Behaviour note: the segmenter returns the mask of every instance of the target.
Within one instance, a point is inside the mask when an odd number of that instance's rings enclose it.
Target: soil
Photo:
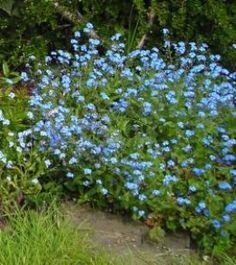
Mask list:
[[[149,228],[144,224],[140,222],[136,222],[127,218],[109,213],[100,211],[87,206],[80,206],[72,204],[66,204],[64,207],[66,213],[75,225],[79,227],[80,230],[90,234],[93,243],[100,248],[101,248],[115,256],[125,260],[129,260],[128,262],[124,262],[125,265],[166,264],[189,264],[189,257],[196,254],[190,247],[190,238],[186,233],[170,234],[166,235],[165,238],[158,243],[151,241],[148,236]]]

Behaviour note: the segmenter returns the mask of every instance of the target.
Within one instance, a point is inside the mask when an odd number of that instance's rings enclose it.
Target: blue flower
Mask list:
[[[228,155],[225,155],[223,159],[228,163],[232,162],[236,160],[236,157],[235,156],[231,154],[226,154]]]
[[[165,186],[166,186],[173,182],[173,183],[177,182],[177,179],[175,175],[166,175],[163,180],[164,187]]]
[[[74,174],[71,172],[69,172],[65,175],[69,178],[74,178]]]
[[[89,43],[94,46],[98,46],[100,44],[100,40],[96,39],[89,39]]]
[[[127,182],[125,185],[126,188],[130,190],[137,190],[138,188],[138,184],[131,182]]]
[[[97,179],[96,182],[96,184],[101,185],[102,185],[102,180],[101,179]]]
[[[228,204],[225,208],[225,211],[228,213],[235,212],[236,214],[236,200],[232,201],[234,202]]]
[[[74,34],[74,35],[76,38],[80,38],[81,37],[81,33],[78,31],[77,30]]]
[[[144,112],[143,111],[144,116],[147,116],[151,113],[152,109],[152,105],[148,102],[144,102],[143,104]]]
[[[192,186],[189,186],[189,191],[192,192],[196,192],[197,190],[197,189],[194,185],[190,185]]]
[[[139,196],[138,197],[140,201],[143,201],[147,199],[147,196],[144,194],[139,194]]]
[[[164,35],[168,35],[169,34],[169,30],[167,28],[163,28],[162,31],[162,32]]]
[[[103,195],[107,195],[108,194],[108,190],[104,188],[103,189],[102,187],[101,192]]]
[[[106,93],[102,92],[103,93],[100,93],[101,98],[104,100],[109,100],[109,98]]]
[[[178,197],[176,201],[177,201],[177,204],[181,206],[186,205],[190,205],[191,203],[191,201],[189,199],[181,197]]]
[[[152,195],[157,196],[161,195],[161,192],[158,190],[153,190],[152,193]]]
[[[196,176],[200,176],[204,174],[205,170],[203,169],[197,168],[193,168],[192,172],[193,170],[193,172]]]
[[[209,217],[210,214],[208,209],[204,209],[203,212],[204,216]]]
[[[196,133],[194,131],[190,130],[186,130],[185,134],[187,137],[191,137]]]
[[[28,74],[26,72],[22,72],[21,75],[21,79],[26,82],[29,80]]]
[[[236,169],[231,169],[230,172],[235,178],[236,176]]]
[[[121,39],[122,34],[118,33],[117,33],[111,37],[111,41],[119,41],[120,37]]]
[[[221,226],[220,222],[216,219],[214,219],[213,221],[212,219],[212,224],[215,229],[219,229]]]
[[[87,168],[84,169],[84,174],[87,175],[91,175],[92,171],[91,169]]]
[[[140,218],[145,216],[145,211],[143,210],[139,210],[138,213],[138,215]]]
[[[118,161],[116,157],[112,157],[111,160],[110,158],[111,164],[116,164]]]
[[[184,123],[183,122],[179,122],[177,123],[178,127],[183,128],[184,128]]]
[[[47,168],[51,165],[51,161],[47,159],[46,161],[45,159],[45,164]]]
[[[174,167],[175,166],[175,162],[173,160],[169,160],[167,163],[168,166],[170,167]]]
[[[191,151],[192,149],[191,145],[189,144],[187,145],[181,149],[187,153]]]
[[[87,180],[83,182],[83,185],[86,187],[88,187],[90,184],[91,183]]]
[[[90,33],[93,29],[93,25],[91,23],[87,23],[84,29],[82,30],[86,33]]]
[[[224,222],[230,222],[231,219],[229,215],[225,215],[221,218],[223,218]]]
[[[170,104],[174,104],[178,102],[177,101],[175,97],[176,94],[175,91],[169,91],[166,96],[166,98]]]
[[[223,181],[218,184],[219,189],[226,191],[228,191],[232,189],[231,185],[227,182],[225,181]]]
[[[77,163],[77,159],[74,157],[72,157],[69,161],[69,163],[70,165],[75,164]]]
[[[137,160],[139,157],[140,156],[139,153],[134,153],[130,154],[130,157],[135,160]]]
[[[206,206],[205,202],[202,201],[198,203],[198,207],[202,210],[206,208]]]

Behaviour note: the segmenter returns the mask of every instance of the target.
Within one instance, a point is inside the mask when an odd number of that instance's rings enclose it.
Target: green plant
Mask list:
[[[222,256],[220,258],[220,264],[227,265],[235,265],[236,263],[236,257],[235,259],[233,252],[231,256],[230,255],[222,254]]]
[[[150,239],[158,243],[162,242],[164,239],[166,234],[164,230],[160,227],[157,226],[155,227],[150,230],[149,229],[149,234],[148,234]]]
[[[42,161],[43,157],[38,155],[38,150],[34,145],[34,139],[31,138],[26,147],[21,139],[23,130],[25,135],[31,135],[30,126],[29,111],[27,90],[19,89],[13,92],[13,88],[12,85],[5,90],[0,90],[0,100],[1,104],[0,111],[0,211],[3,212],[20,204],[22,204],[26,196],[36,194],[41,190],[41,186],[37,179],[45,172],[46,164]],[[8,71],[6,67],[5,66],[4,71]],[[22,151],[23,148],[28,150]]]
[[[156,1],[134,0],[130,1],[122,0],[117,1],[107,0],[98,1],[96,0],[69,1],[65,0],[53,1],[49,1],[41,0],[37,1],[31,0],[17,1],[13,0],[2,0],[0,4],[0,13],[1,17],[0,22],[0,48],[2,52],[0,56],[0,61],[8,59],[11,65],[16,66],[22,65],[27,59],[27,57],[33,54],[38,58],[42,58],[49,51],[54,49],[67,48],[69,47],[68,39],[74,29],[80,29],[89,20],[96,25],[99,34],[106,43],[109,37],[114,31],[124,33],[132,47],[137,46],[141,39],[146,33],[145,44],[148,47],[157,46],[162,37],[160,32],[160,28],[165,27],[169,28],[173,34],[173,40],[180,39],[186,41],[207,42],[214,53],[219,53],[223,55],[223,62],[232,68],[235,68],[235,51],[231,48],[236,36],[235,23],[236,6],[234,1],[202,0],[187,1],[165,0]],[[150,13],[154,13],[154,21],[150,23]]]
[[[14,85],[18,83],[21,79],[21,78],[18,72],[14,72],[10,71],[8,64],[4,61],[2,65],[2,76],[0,76],[0,88],[4,88],[4,91],[6,88],[10,88]],[[6,93],[8,92],[10,91],[6,91]]]
[[[90,241],[87,234],[80,232],[79,228],[70,222],[69,219],[64,217],[54,204],[40,212],[34,211],[24,211],[20,210],[8,216],[8,221],[4,229],[0,231],[0,248],[1,246],[0,261],[0,265],[13,265],[17,264],[21,265],[25,264],[44,265],[66,265],[64,264],[72,265],[79,264],[90,265],[103,265],[122,264],[122,263],[100,250],[96,250],[94,245]]]
[[[203,250],[219,254],[232,248],[235,241],[236,227],[233,221],[236,210],[236,202],[234,197],[236,172],[235,165],[235,144],[234,133],[235,105],[235,74],[219,65],[220,56],[208,54],[207,44],[171,42],[167,29],[163,29],[164,41],[162,49],[153,48],[149,50],[139,49],[126,53],[125,44],[119,41],[122,35],[116,34],[111,39],[112,43],[110,49],[99,52],[101,41],[93,38],[86,39],[94,31],[92,23],[87,23],[84,29],[86,36],[76,31],[71,41],[73,52],[60,50],[51,52],[41,64],[28,65],[35,87],[30,99],[18,97],[13,93],[5,94],[0,113],[0,139],[1,207],[9,206],[20,197],[30,195],[37,200],[37,194],[42,190],[52,192],[62,192],[74,198],[76,195],[81,202],[89,202],[100,207],[108,207],[114,211],[127,212],[135,218],[145,219],[152,213],[156,223],[163,228],[173,231],[180,229],[188,230]],[[21,77],[27,82],[29,78],[26,72],[22,72]]]
[[[167,29],[163,29],[165,39],[161,51],[156,48],[149,50],[135,50],[125,54],[125,44],[119,41],[121,35],[117,34],[112,37],[112,46],[101,55],[99,51],[101,41],[91,38],[84,44],[86,37],[79,32],[75,32],[71,42],[74,52],[60,50],[52,52],[38,70],[32,72],[32,77],[38,85],[30,100],[35,123],[32,127],[33,137],[40,143],[39,154],[48,155],[49,168],[54,170],[47,176],[43,175],[40,180],[42,187],[58,185],[72,197],[78,196],[79,202],[89,202],[100,207],[108,207],[114,211],[127,212],[135,218],[145,219],[150,214],[154,215],[155,222],[163,228],[173,231],[184,229],[188,231],[202,249],[219,254],[227,249],[231,249],[235,241],[236,227],[234,222],[236,202],[234,197],[235,187],[235,143],[233,122],[235,118],[235,74],[219,65],[220,55],[209,55],[206,43],[199,46],[195,43],[171,42]],[[84,29],[84,33],[91,33],[93,25],[89,22]],[[27,143],[28,137],[22,137],[22,142]]]

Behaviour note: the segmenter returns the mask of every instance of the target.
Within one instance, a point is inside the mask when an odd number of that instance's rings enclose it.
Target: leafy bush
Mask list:
[[[24,62],[29,55],[34,54],[38,58],[43,56],[48,52],[56,48],[59,49],[68,45],[67,41],[74,28],[81,28],[85,21],[91,21],[97,26],[98,32],[105,41],[115,31],[121,32],[126,35],[128,44],[128,50],[135,47],[141,39],[144,34],[147,33],[147,39],[146,43],[147,47],[151,47],[156,44],[161,38],[159,29],[163,27],[168,27],[173,33],[173,39],[177,40],[181,39],[185,41],[207,42],[212,50],[223,55],[224,63],[233,68],[235,67],[236,54],[232,47],[236,37],[236,27],[235,23],[236,7],[234,1],[202,0],[187,1],[165,0],[154,1],[138,0],[129,1],[123,0],[116,1],[106,0],[99,1],[95,0],[84,0],[80,1],[76,0],[69,1],[65,0],[52,1],[38,0],[40,1],[28,0],[21,1],[11,0],[2,0],[0,4],[0,29],[1,33],[0,42],[0,49],[2,52],[0,56],[0,60],[8,59],[14,67]],[[149,23],[149,18],[151,12],[155,15],[153,23]],[[78,15],[77,10],[83,15],[83,19]],[[55,8],[56,3],[60,8]]]
[[[218,252],[232,247],[235,241],[236,231],[234,220],[236,211],[235,190],[236,179],[235,156],[235,75],[219,65],[220,55],[209,55],[206,43],[198,46],[193,42],[187,43],[181,42],[175,43],[169,41],[168,29],[163,29],[165,40],[162,49],[154,48],[147,50],[135,50],[125,55],[125,43],[119,42],[120,34],[113,35],[111,48],[101,55],[98,50],[101,41],[94,39],[89,39],[87,44],[83,44],[80,32],[76,32],[71,42],[75,52],[71,53],[60,50],[53,52],[45,58],[44,64],[28,67],[32,72],[32,77],[37,85],[30,101],[32,123],[31,134],[21,132],[19,140],[23,149],[32,138],[38,144],[39,156],[48,169],[47,175],[39,179],[46,190],[49,180],[61,186],[73,196],[79,195],[80,201],[88,201],[101,207],[109,207],[116,211],[127,211],[136,218],[147,218],[150,214],[157,224],[170,230],[187,229],[198,242],[200,246]],[[90,32],[94,26],[88,23],[83,32]],[[27,73],[22,73],[23,79],[28,80]]]
[[[54,46],[61,47],[65,47],[66,41],[66,35],[68,40],[71,33],[72,26],[70,25],[62,19],[58,17],[52,4],[48,1],[41,0],[37,1],[27,0],[23,1],[5,0],[0,1],[0,29],[1,33],[0,38],[0,48],[1,52],[0,57],[0,62],[4,59],[9,61],[12,67],[18,67],[24,64],[29,55],[34,55],[41,59],[49,50],[54,48]],[[66,32],[70,32],[67,36]],[[68,25],[64,27],[65,23]]]

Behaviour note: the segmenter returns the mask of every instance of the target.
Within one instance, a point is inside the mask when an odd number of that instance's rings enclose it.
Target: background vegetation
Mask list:
[[[12,65],[17,66],[23,63],[27,57],[31,54],[41,57],[54,48],[65,48],[69,45],[68,40],[75,28],[81,28],[87,20],[91,22],[98,28],[98,33],[104,40],[115,32],[121,32],[125,34],[128,42],[128,49],[136,47],[146,32],[145,46],[156,46],[161,38],[160,29],[166,27],[170,29],[174,39],[188,41],[207,42],[210,46],[213,52],[224,55],[224,63],[233,69],[236,57],[235,53],[231,47],[236,38],[236,24],[235,20],[236,12],[236,6],[235,1],[228,0],[217,1],[219,0],[167,0],[133,0],[129,1],[123,0],[116,1],[110,0],[73,0],[69,1],[65,0],[41,0],[37,1],[29,0],[20,1],[12,0],[0,0],[0,51],[1,49],[0,61],[6,59],[10,61]]]

